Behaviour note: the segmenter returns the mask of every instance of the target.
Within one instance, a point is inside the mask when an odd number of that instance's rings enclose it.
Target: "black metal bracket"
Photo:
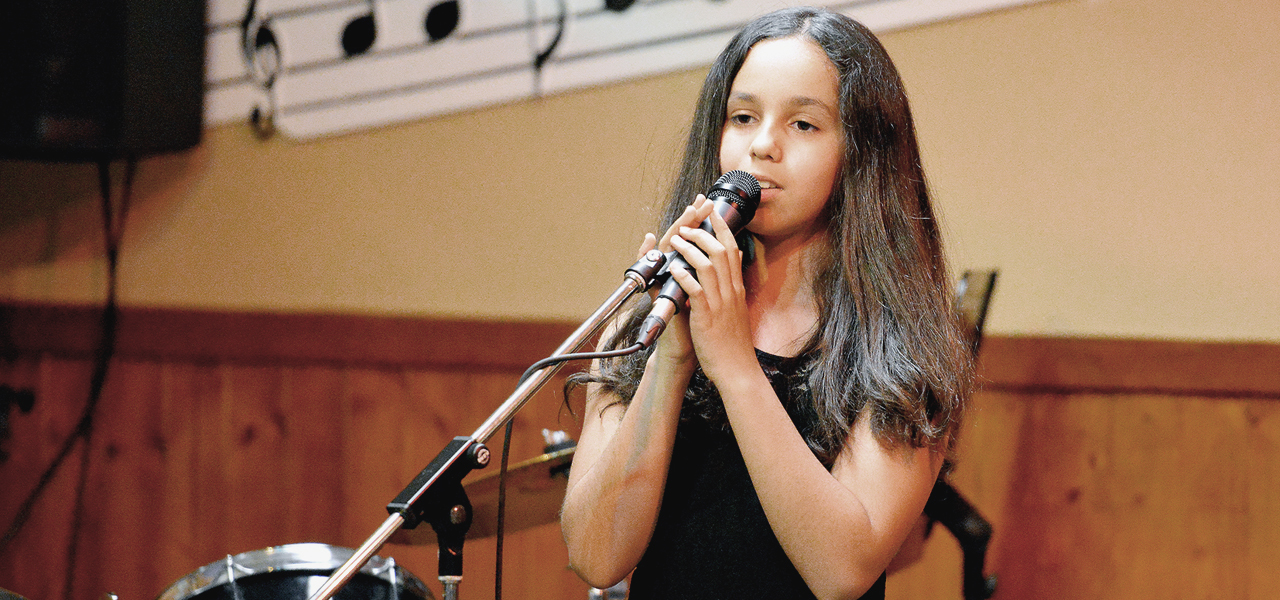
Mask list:
[[[400,515],[404,521],[403,528],[412,529],[425,519],[436,532],[439,544],[439,567],[441,576],[462,576],[462,545],[472,521],[472,507],[461,483],[462,479],[474,469],[486,466],[490,459],[490,452],[486,446],[471,437],[461,436],[454,438],[387,507],[388,513]]]

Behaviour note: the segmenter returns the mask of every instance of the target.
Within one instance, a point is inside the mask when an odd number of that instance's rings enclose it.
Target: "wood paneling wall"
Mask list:
[[[994,524],[995,533],[986,560],[999,579],[996,599],[1273,599],[1280,588],[1280,345],[1086,339],[991,338],[981,351],[982,391],[973,398],[961,441],[960,462],[950,481]],[[959,598],[960,553],[954,541],[938,526],[921,561],[889,580],[893,598]]]
[[[0,552],[0,585],[33,600],[92,599],[113,591],[123,600],[154,599],[168,584],[225,555],[307,540],[356,547],[386,518],[384,507],[453,435],[469,434],[509,395],[520,372],[563,341],[575,324],[470,322],[357,316],[248,314],[128,309],[121,314],[118,350],[98,409],[85,472],[79,446],[52,479],[20,533]],[[1271,598],[1280,577],[1280,345],[993,337],[982,348],[983,391],[974,398],[952,482],[996,527],[987,566],[999,576],[998,598]],[[0,384],[36,390],[36,404],[29,414],[10,408],[11,438],[0,443],[10,456],[0,467],[0,525],[7,527],[76,424],[86,402],[97,335],[97,312],[83,307],[0,305]],[[515,599],[581,599],[588,589],[565,569],[565,550],[555,523],[508,534],[503,595]],[[891,598],[960,598],[960,555],[953,540],[937,527],[921,561],[890,579]],[[562,409],[558,383],[552,383],[517,416],[512,461],[539,454],[543,427],[577,433],[575,418]],[[493,596],[493,539],[468,542],[462,597],[475,600]],[[433,547],[387,545],[383,550],[439,592]],[[84,511],[74,512],[77,485],[85,477]]]
[[[33,600],[94,599],[113,591],[123,600],[151,599],[188,573],[228,555],[290,543],[318,542],[355,548],[386,519],[385,507],[453,436],[471,434],[512,392],[517,378],[529,364],[551,353],[572,331],[573,325],[478,323],[345,316],[273,315],[127,310],[121,315],[118,351],[98,407],[89,456],[84,510],[78,525],[73,519],[81,456],[78,448],[55,475],[21,532],[0,555],[0,585]],[[85,405],[97,338],[97,313],[85,308],[10,306],[0,310],[0,384],[36,390],[36,404],[29,414],[11,410],[12,437],[4,443],[10,457],[0,468],[0,518],[5,528],[75,425]],[[511,598],[587,598],[587,588],[569,570],[557,524],[511,533],[505,543],[504,595]],[[512,462],[541,454],[543,427],[577,433],[576,418],[562,409],[561,379],[551,383],[515,417]],[[464,598],[493,597],[494,540],[468,541],[464,553],[467,575],[460,587]],[[382,550],[427,583],[440,596],[434,547],[388,545]],[[79,529],[71,592],[67,594],[69,545],[74,527]],[[502,442],[500,434],[489,442],[496,460]]]

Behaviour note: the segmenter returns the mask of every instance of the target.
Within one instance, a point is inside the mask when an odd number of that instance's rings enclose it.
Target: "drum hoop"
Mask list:
[[[333,571],[347,561],[354,553],[354,549],[319,543],[295,543],[240,553],[206,565],[189,574],[168,587],[156,600],[186,600],[213,588],[228,584],[233,578],[237,580],[265,573],[297,571]],[[395,563],[394,559],[372,556],[358,573],[374,576],[414,592],[421,598],[431,598],[431,594],[419,579]],[[393,569],[395,573],[389,578],[387,573]]]

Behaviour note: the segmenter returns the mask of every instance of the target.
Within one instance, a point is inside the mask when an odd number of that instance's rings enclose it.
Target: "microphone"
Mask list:
[[[713,203],[713,212],[720,215],[736,236],[752,219],[760,201],[760,186],[755,177],[744,171],[732,170],[721,176],[711,187],[705,196]],[[655,342],[675,314],[687,306],[688,295],[673,278],[669,277],[661,289],[649,314],[641,326],[638,343],[647,348]],[[687,262],[678,252],[672,251],[673,256],[664,269],[668,274],[671,266],[678,265],[692,272]],[[711,220],[709,216],[698,227],[714,236]]]

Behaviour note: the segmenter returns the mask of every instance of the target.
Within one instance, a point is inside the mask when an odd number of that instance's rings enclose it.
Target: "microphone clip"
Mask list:
[[[646,291],[654,285],[665,281],[669,276],[668,264],[676,252],[664,253],[656,249],[648,251],[635,263],[627,269],[626,273],[641,282],[641,291]]]

